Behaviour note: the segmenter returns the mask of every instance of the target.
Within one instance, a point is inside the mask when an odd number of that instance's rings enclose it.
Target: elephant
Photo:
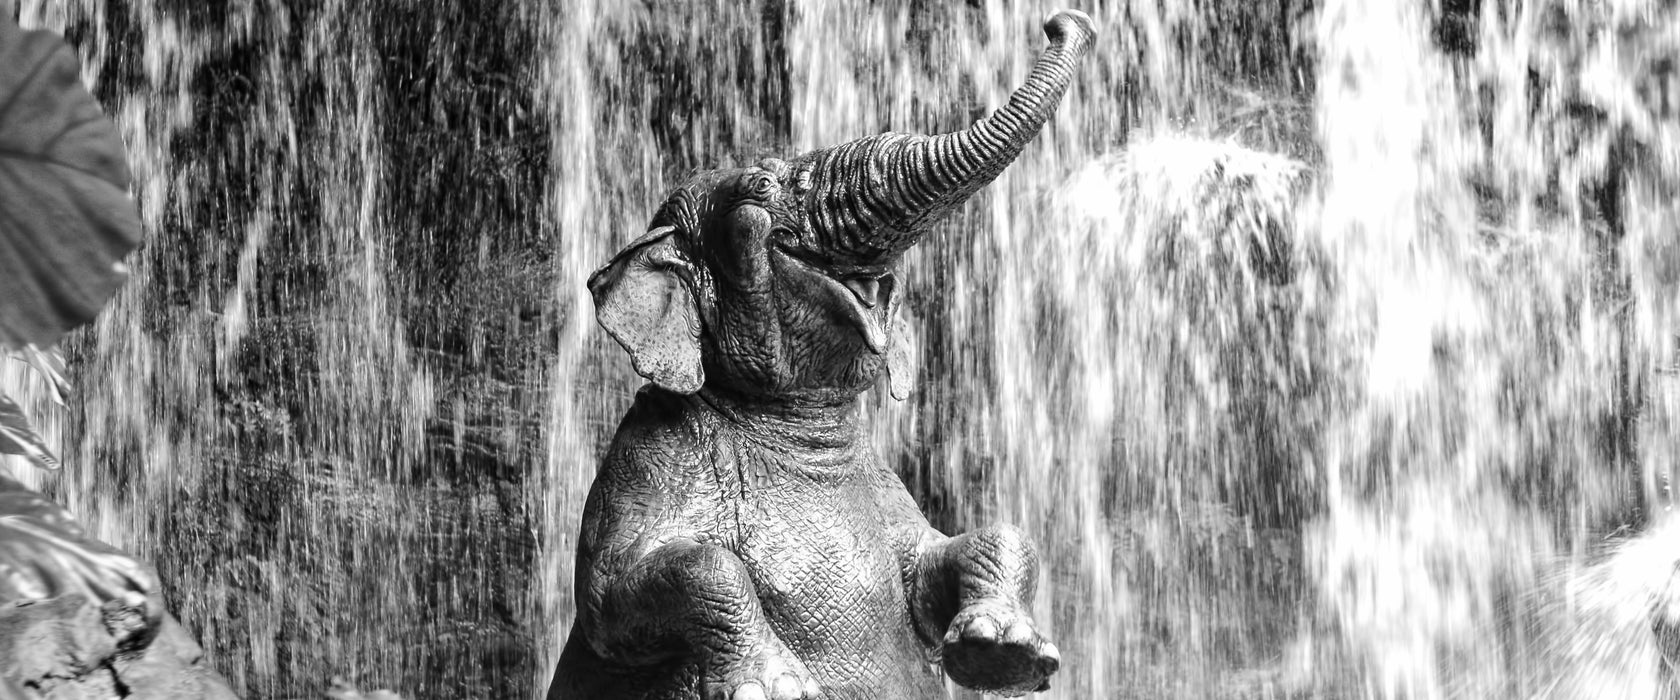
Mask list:
[[[896,398],[908,388],[907,354],[894,320],[901,301],[896,271],[904,253],[938,220],[1000,174],[1051,117],[1096,34],[1092,20],[1078,11],[1061,11],[1046,20],[1047,47],[1006,105],[962,131],[932,136],[886,133],[755,166],[698,173],[676,188],[657,210],[647,230],[588,279],[598,323],[627,352],[636,372],[645,378],[600,464],[583,512],[575,569],[576,616],[549,689],[549,700],[945,698],[944,676],[966,688],[1012,696],[1047,689],[1060,655],[1029,615],[1039,565],[1034,545],[1017,527],[995,526],[948,538],[929,524],[896,474],[875,455],[860,419],[860,397],[885,374]]]

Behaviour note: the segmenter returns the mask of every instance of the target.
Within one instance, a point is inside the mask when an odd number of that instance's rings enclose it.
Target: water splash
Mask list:
[[[1545,685],[1549,668],[1527,658],[1520,621],[1533,612],[1529,595],[1563,561],[1593,553],[1595,542],[1659,505],[1637,486],[1648,471],[1635,423],[1659,446],[1675,442],[1672,425],[1645,389],[1661,357],[1674,351],[1669,335],[1646,336],[1627,322],[1628,309],[1671,309],[1672,280],[1632,279],[1638,266],[1622,247],[1658,233],[1626,227],[1625,181],[1647,177],[1635,163],[1606,156],[1607,142],[1622,139],[1614,110],[1608,122],[1572,121],[1566,112],[1593,100],[1555,72],[1557,59],[1596,56],[1594,21],[1626,22],[1627,9],[1547,2],[1517,10],[1483,6],[1475,60],[1441,50],[1430,36],[1448,16],[1432,5],[1331,2],[1318,15],[1319,123],[1327,176],[1316,230],[1350,281],[1336,319],[1368,348],[1357,351],[1366,378],[1332,430],[1327,510],[1307,531],[1320,598],[1367,697],[1589,697]],[[1536,19],[1552,12],[1576,16],[1559,26]],[[1625,676],[1619,680],[1648,690],[1656,679]]]
[[[1021,524],[1042,544],[1046,576],[1035,612],[1065,652],[1051,698],[1502,697],[1656,697],[1667,691],[1669,502],[1680,429],[1680,275],[1677,106],[1675,8],[1654,0],[1503,2],[1094,2],[1101,39],[1053,122],[1015,165],[911,254],[906,276],[908,324],[919,337],[919,388],[912,400],[868,399],[878,443],[937,525],[951,532],[999,521]],[[233,3],[220,15],[188,3],[30,0],[22,19],[66,32],[132,151],[148,243],[115,305],[67,348],[79,394],[60,410],[26,369],[0,367],[0,386],[23,399],[67,460],[64,477],[30,474],[107,539],[158,561],[180,615],[248,698],[319,694],[332,676],[417,697],[540,697],[571,616],[573,535],[598,456],[638,382],[593,322],[583,283],[594,267],[641,230],[666,187],[689,171],[784,155],[885,130],[945,132],[999,106],[1028,71],[1053,2],[880,3],[857,0],[629,2]]]

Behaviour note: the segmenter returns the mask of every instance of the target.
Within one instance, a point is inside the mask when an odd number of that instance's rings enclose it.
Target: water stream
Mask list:
[[[909,256],[907,313],[919,347],[917,392],[907,401],[865,397],[879,445],[937,526],[952,532],[1000,520],[1024,526],[1040,543],[1045,570],[1035,611],[1065,654],[1049,698],[1660,698],[1677,692],[1670,655],[1680,654],[1680,524],[1668,518],[1680,426],[1680,11],[1663,0],[1295,0],[1163,2],[1074,2],[1096,18],[1102,37],[1052,124],[1012,167]],[[157,562],[175,611],[246,698],[316,698],[334,676],[418,698],[540,698],[570,620],[573,538],[596,460],[639,380],[595,323],[583,280],[644,225],[666,189],[691,170],[789,154],[883,130],[945,132],[1003,103],[1040,49],[1049,1],[625,0],[130,0],[23,0],[22,22],[63,31],[130,146],[147,238],[130,282],[96,324],[64,345],[76,392],[61,408],[25,368],[0,365],[0,387],[23,400],[65,460],[61,474],[6,464],[70,506],[98,535]]]

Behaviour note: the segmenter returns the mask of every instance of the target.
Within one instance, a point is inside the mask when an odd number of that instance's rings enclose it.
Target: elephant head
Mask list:
[[[903,375],[893,321],[900,299],[895,269],[901,256],[938,220],[996,177],[1037,134],[1057,106],[1095,33],[1089,16],[1064,10],[1045,22],[1049,46],[1005,106],[965,130],[934,136],[886,133],[811,152],[786,161],[770,159],[753,167],[700,173],[674,190],[656,213],[647,233],[620,252],[589,279],[599,323],[628,351],[637,371],[661,388],[684,394],[707,388],[755,397],[834,404],[852,400],[874,382],[882,370]]]

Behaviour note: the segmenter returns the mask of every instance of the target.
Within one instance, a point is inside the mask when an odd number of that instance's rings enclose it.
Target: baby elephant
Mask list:
[[[948,538],[929,526],[895,474],[876,457],[858,418],[858,398],[885,370],[894,395],[902,398],[910,378],[894,316],[901,299],[895,272],[902,255],[932,223],[1000,174],[1050,117],[1095,34],[1089,16],[1066,10],[1046,21],[1049,46],[1006,106],[965,130],[938,136],[883,134],[756,167],[700,173],[671,193],[646,232],[589,279],[599,322],[628,352],[638,373],[650,380],[623,420],[587,499],[577,560],[578,615],[549,691],[549,699],[901,700],[946,697],[941,673],[969,688],[1013,696],[1048,688],[1059,654],[1028,616],[1038,566],[1033,545],[1017,529],[999,526]]]

